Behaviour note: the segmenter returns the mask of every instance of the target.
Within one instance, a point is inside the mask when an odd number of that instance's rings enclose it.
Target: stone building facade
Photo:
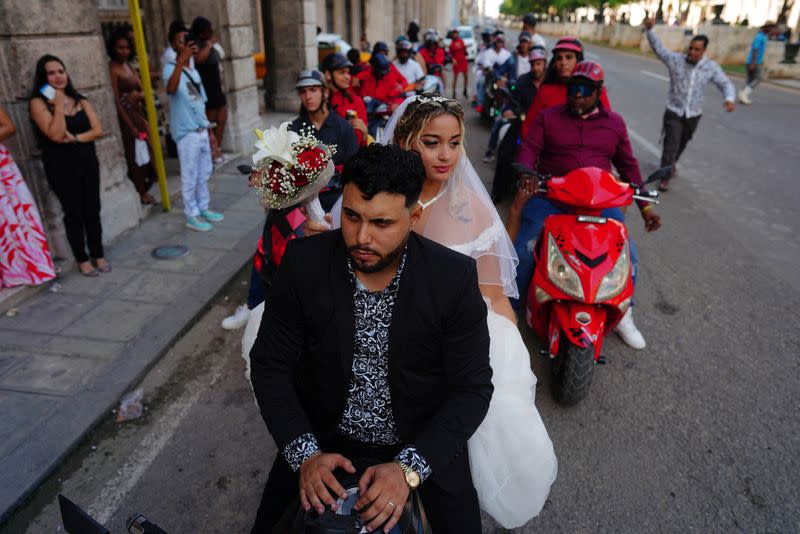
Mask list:
[[[0,105],[7,109],[19,132],[8,141],[8,145],[22,171],[40,210],[51,249],[56,257],[71,258],[63,227],[60,204],[47,183],[34,130],[28,114],[28,100],[31,96],[35,63],[42,54],[51,53],[62,59],[76,88],[90,100],[97,110],[106,135],[96,142],[101,175],[101,194],[104,241],[108,242],[139,223],[143,215],[138,196],[127,176],[127,171],[110,81],[103,30],[106,25],[129,21],[127,0],[75,0],[54,2],[45,0],[4,0],[0,6]],[[211,19],[226,51],[223,67],[229,113],[223,149],[235,152],[247,150],[252,143],[252,132],[258,125],[259,107],[252,53],[257,46],[254,30],[258,28],[255,0],[140,0],[150,65],[154,75],[159,69],[159,56],[166,45],[167,27],[173,19],[181,18],[188,23],[199,14]]]
[[[371,42],[382,40],[390,41],[405,31],[410,20],[419,19],[421,28],[435,27],[441,31],[459,22],[463,0],[426,1],[422,0],[139,0],[150,67],[155,79],[159,79],[159,56],[167,44],[167,30],[171,21],[180,18],[188,24],[199,14],[211,20],[226,52],[223,77],[229,112],[223,149],[232,152],[248,151],[253,142],[253,130],[259,126],[259,85],[255,77],[253,52],[265,52],[268,72],[264,82],[269,108],[285,111],[297,110],[298,102],[293,86],[299,70],[317,65],[316,27],[338,33],[355,46],[365,31]],[[28,109],[35,63],[44,53],[53,53],[63,59],[73,83],[96,107],[106,135],[96,142],[101,170],[101,192],[104,239],[107,243],[138,223],[143,215],[136,192],[128,177],[108,70],[104,38],[117,25],[129,22],[128,0],[3,0],[0,4],[0,104],[8,110],[19,131],[8,143],[38,204],[52,251],[59,257],[71,259],[62,224],[60,204],[48,186]],[[156,89],[166,103],[163,86]]]

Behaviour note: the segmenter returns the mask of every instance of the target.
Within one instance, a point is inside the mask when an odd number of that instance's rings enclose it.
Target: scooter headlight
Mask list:
[[[611,271],[603,278],[599,286],[596,297],[595,302],[602,302],[615,297],[621,293],[627,284],[631,269],[631,265],[629,251],[629,244],[626,243],[619,257]]]
[[[584,300],[584,294],[580,279],[575,271],[568,263],[556,244],[552,234],[548,234],[548,256],[547,261],[548,273],[548,277],[552,283],[565,293],[579,300]]]

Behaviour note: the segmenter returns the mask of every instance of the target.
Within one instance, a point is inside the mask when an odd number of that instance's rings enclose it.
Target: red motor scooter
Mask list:
[[[546,341],[547,349],[541,351],[551,357],[553,390],[556,401],[572,406],[585,397],[591,382],[595,363],[605,364],[601,351],[604,337],[614,328],[629,307],[634,292],[628,234],[625,225],[619,221],[601,216],[601,210],[626,206],[638,199],[657,203],[658,194],[619,181],[610,173],[595,167],[577,169],[562,177],[548,177],[516,163],[515,169],[523,175],[532,175],[539,179],[538,194],[573,209],[574,213],[547,216],[534,253],[536,266],[527,299],[526,320],[539,337]],[[646,184],[669,176],[670,167],[664,167],[651,175]]]

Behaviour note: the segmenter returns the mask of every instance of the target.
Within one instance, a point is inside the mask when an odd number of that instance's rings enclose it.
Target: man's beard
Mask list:
[[[410,57],[411,56],[404,56],[406,57],[400,56],[398,56],[398,58],[401,64],[405,64],[409,61]]]
[[[396,249],[385,255],[382,256],[372,249],[368,247],[353,246],[348,248],[348,252],[353,263],[357,271],[367,274],[379,272],[383,270],[397,260],[404,251],[408,240],[408,235]],[[366,264],[353,257],[353,251],[369,252],[378,256],[378,260],[372,264]]]

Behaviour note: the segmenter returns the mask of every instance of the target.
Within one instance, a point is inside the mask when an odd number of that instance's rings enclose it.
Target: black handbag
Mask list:
[[[367,467],[381,462],[357,460],[353,462],[356,468],[356,474],[350,474],[337,470],[336,477],[350,497],[346,500],[338,499],[339,511],[334,513],[328,506],[320,516],[315,510],[305,511],[300,505],[299,498],[294,500],[272,532],[276,534],[358,534],[366,531],[361,517],[353,511],[352,507],[358,498],[358,481]],[[401,518],[389,534],[433,534],[429,523],[418,492],[412,490],[404,506]]]

